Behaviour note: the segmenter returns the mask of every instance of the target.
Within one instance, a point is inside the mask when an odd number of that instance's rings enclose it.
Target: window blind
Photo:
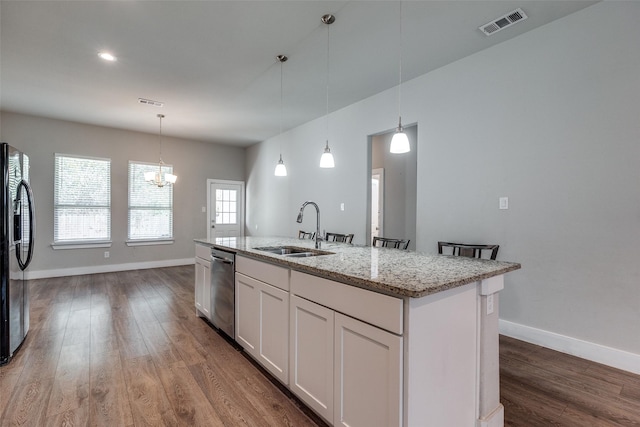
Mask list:
[[[144,178],[145,172],[158,172],[158,164],[154,164],[130,161],[129,165],[128,240],[136,240],[173,239],[173,185],[159,187],[146,182]],[[163,165],[162,170],[163,174],[173,172],[171,165]]]
[[[111,191],[110,182],[110,159],[93,158],[59,154],[55,153],[54,182],[54,242],[66,242],[101,241],[110,240],[111,213],[110,200]]]

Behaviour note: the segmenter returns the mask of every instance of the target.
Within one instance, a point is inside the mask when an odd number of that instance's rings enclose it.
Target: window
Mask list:
[[[237,190],[221,189],[216,189],[216,224],[237,224],[237,205],[236,201],[237,197]]]
[[[110,240],[111,209],[110,204],[110,159],[104,159],[65,155],[55,153],[54,200],[54,243],[104,242]]]
[[[129,161],[129,197],[128,220],[128,240],[133,241],[173,240],[173,185],[159,187],[146,182],[144,176],[145,172],[156,172],[159,164],[144,163]],[[172,165],[162,165],[162,173],[172,173]]]

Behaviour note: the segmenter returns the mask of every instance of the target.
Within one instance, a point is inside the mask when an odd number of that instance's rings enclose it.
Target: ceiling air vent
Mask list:
[[[147,99],[142,98],[138,98],[138,103],[146,105],[149,105],[159,107],[163,107],[164,103]]]
[[[484,34],[488,36],[493,34],[516,23],[527,19],[527,16],[522,9],[519,8],[495,20],[480,27],[479,28]]]

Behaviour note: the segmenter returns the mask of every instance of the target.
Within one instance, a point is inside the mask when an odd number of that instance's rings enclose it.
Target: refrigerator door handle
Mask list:
[[[35,237],[35,226],[34,203],[34,199],[31,187],[26,180],[21,180],[17,187],[16,194],[18,206],[21,204],[21,190],[23,186],[27,196],[28,203],[29,225],[29,240],[27,256],[26,260],[23,262],[21,258],[21,250],[20,252],[21,239],[16,244],[16,254],[19,266],[22,271],[26,269],[32,260]],[[21,220],[18,226],[21,227]]]

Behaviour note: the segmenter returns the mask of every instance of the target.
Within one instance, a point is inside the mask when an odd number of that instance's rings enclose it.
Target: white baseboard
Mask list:
[[[498,404],[498,407],[490,414],[486,418],[478,420],[478,427],[504,427],[504,407],[502,404]]]
[[[499,330],[501,334],[555,350],[633,373],[640,374],[640,354],[637,354],[566,336],[551,332],[500,319],[499,322]]]
[[[195,264],[195,258],[188,258],[186,259],[178,259],[132,263],[88,266],[47,270],[31,271],[27,270],[26,279],[37,279],[80,275],[124,271],[155,268],[177,266]]]

